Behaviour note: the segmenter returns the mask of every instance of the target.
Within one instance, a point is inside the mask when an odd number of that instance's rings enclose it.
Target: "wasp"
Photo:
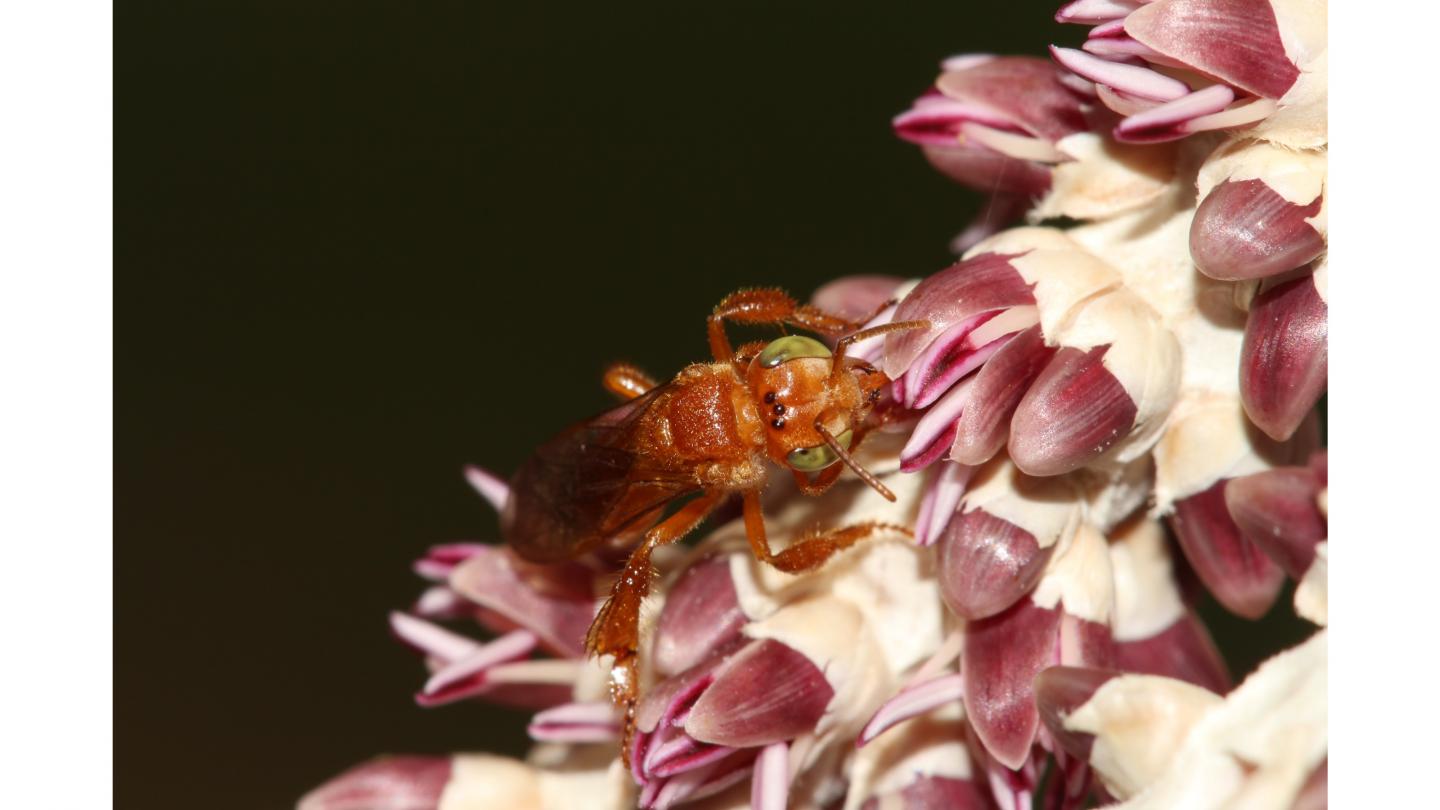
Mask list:
[[[661,385],[630,364],[613,364],[604,375],[605,387],[626,401],[619,407],[571,427],[541,446],[516,472],[501,520],[502,536],[518,555],[539,564],[565,561],[625,538],[641,536],[587,634],[586,648],[593,655],[613,655],[612,695],[627,711],[627,729],[635,700],[639,613],[652,579],[651,553],[658,547],[682,539],[728,498],[740,495],[748,543],[759,560],[793,574],[816,568],[835,553],[881,528],[878,523],[838,528],[806,537],[775,554],[767,541],[760,496],[774,464],[789,470],[802,492],[815,496],[827,490],[847,467],[892,502],[894,495],[850,453],[879,420],[868,419],[890,379],[866,362],[844,356],[848,345],[893,331],[926,327],[926,322],[891,323],[869,328],[795,301],[779,289],[751,289],[726,296],[707,319],[707,334],[713,362],[692,364]],[[834,351],[815,338],[794,334],[731,349],[726,323],[793,326],[838,340]],[[690,499],[666,517],[666,508],[684,497]]]

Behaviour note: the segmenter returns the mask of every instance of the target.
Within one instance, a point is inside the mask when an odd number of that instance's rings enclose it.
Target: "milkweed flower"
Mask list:
[[[1262,288],[1250,305],[1241,361],[1241,392],[1246,412],[1253,423],[1271,437],[1283,439],[1293,436],[1328,387],[1328,263],[1322,257],[1309,272]]]
[[[448,610],[468,615],[483,627],[499,632],[497,637],[483,644],[414,613],[431,614],[437,609],[437,592],[432,590],[416,605],[415,613],[394,612],[389,621],[395,637],[423,655],[432,673],[415,699],[421,706],[435,706],[479,696],[496,702],[541,707],[563,702],[584,666],[582,651],[570,631],[587,627],[594,610],[594,597],[588,594],[582,599],[542,592],[516,575],[520,562],[505,550],[476,544],[451,577],[457,603]],[[433,549],[422,565],[457,551],[456,545]],[[433,617],[451,617],[454,612]]]
[[[896,690],[901,674],[925,659],[941,642],[944,614],[927,557],[905,533],[882,534],[845,552],[812,576],[790,576],[758,563],[749,551],[742,523],[717,529],[695,552],[696,557],[670,585],[648,638],[651,685],[642,697],[629,759],[642,807],[662,807],[719,793],[748,777],[757,806],[779,807],[845,795],[844,765],[853,755],[853,740],[876,709]],[[798,539],[821,520],[855,523],[916,509],[921,483],[898,471],[897,442],[882,437],[863,451],[866,465],[896,492],[897,505],[852,480],[822,497],[795,502],[769,520],[772,541],[782,544]]]
[[[1075,470],[1107,454],[1122,463],[1142,454],[1157,437],[1159,426],[1178,393],[1180,379],[1179,344],[1146,302],[1122,284],[1121,274],[1055,228],[1024,228],[1005,232],[975,246],[962,263],[922,281],[897,307],[895,320],[928,320],[931,328],[887,335],[882,368],[896,383],[897,397],[907,408],[926,409],[905,451],[907,469],[919,469],[945,455],[970,464],[985,460],[1005,446],[1016,466],[1033,475],[1053,475]]]
[[[1247,127],[1252,134],[1296,148],[1311,148],[1325,144],[1327,53],[1325,3],[1311,0],[1073,0],[1056,13],[1057,21],[1093,25],[1083,49],[1051,48],[1055,61],[1094,83],[1097,95],[1106,106],[1125,117],[1115,128],[1116,138],[1140,142],[1168,140],[1199,132]]]
[[[1298,583],[1294,600],[1297,614],[1321,626],[1328,624],[1328,459],[1324,451],[1312,455],[1306,464],[1277,468],[1236,479],[1226,491],[1225,498],[1228,510],[1242,533],[1268,554],[1283,571]]]
[[[1232,684],[1228,668],[1209,633],[1191,605],[1187,604],[1174,577],[1175,565],[1168,548],[1162,524],[1154,519],[1133,519],[1110,536],[1110,563],[1115,582],[1116,601],[1113,628],[1116,668],[1127,672],[1165,676],[1200,686],[1218,694],[1226,693]]]
[[[621,565],[620,549],[604,549],[561,564],[539,566],[498,545],[456,542],[433,547],[414,566],[431,584],[411,608],[391,615],[391,632],[422,655],[430,673],[415,697],[425,707],[476,698],[531,712],[532,751],[523,761],[478,754],[377,759],[342,774],[301,799],[301,810],[464,810],[480,806],[641,808],[1002,808],[1323,807],[1326,780],[1325,689],[1328,546],[1328,468],[1315,411],[1327,384],[1328,219],[1323,5],[1307,0],[1075,0],[1059,18],[1094,26],[1083,50],[1052,49],[1053,59],[975,55],[947,59],[934,87],[893,123],[947,177],[994,195],[982,220],[959,237],[959,262],[925,277],[851,276],[817,290],[814,306],[850,320],[918,325],[852,344],[847,351],[887,375],[873,405],[874,429],[853,452],[895,496],[892,502],[848,475],[819,498],[775,482],[765,494],[766,527],[777,551],[822,529],[869,524],[876,530],[808,574],[785,574],[755,560],[742,521],[724,522],[695,544],[655,550],[655,585],[641,607],[633,716],[607,700],[611,659],[585,657],[583,637]],[[1235,679],[1196,608],[1202,597],[1247,620],[1287,609],[1321,628],[1309,640]],[[468,479],[500,512],[517,510],[502,479],[472,468]],[[1296,583],[1293,606],[1276,606],[1287,578]]]
[[[541,567],[523,560],[508,549],[477,543],[453,543],[434,547],[414,565],[415,572],[434,583],[417,601],[411,612],[392,612],[389,625],[396,638],[422,655],[431,674],[415,697],[420,706],[433,707],[468,698],[481,698],[502,704],[541,709],[603,698],[604,669],[585,659],[581,640],[597,609],[597,570],[580,563]],[[467,478],[498,510],[504,508],[505,484],[479,468],[469,468]],[[446,619],[469,619],[497,636],[484,644],[437,623]],[[604,725],[614,730],[613,711],[602,704]]]
[[[578,807],[619,810],[627,805],[619,771],[604,760],[596,761],[593,750],[579,757],[564,749],[541,749],[527,761],[485,754],[460,754],[449,756],[388,756],[354,767],[301,798],[296,810],[487,810],[500,807],[516,810],[565,810]]]
[[[1069,752],[1090,762],[1111,795],[1123,800],[1116,808],[1171,808],[1292,807],[1317,776],[1323,780],[1327,742],[1327,632],[1322,630],[1294,649],[1275,655],[1227,697],[1169,678],[1060,667],[1048,670],[1037,679],[1036,688],[1048,730]]]
[[[951,243],[961,253],[1029,212],[1034,217],[1097,218],[1145,206],[1159,197],[1174,174],[1173,155],[1163,148],[1136,149],[1102,134],[1109,117],[1096,101],[1093,86],[1039,57],[970,54],[948,58],[932,88],[892,121],[898,137],[919,146],[930,165],[953,180],[989,196],[974,222]]]
[[[1213,595],[1230,611],[1248,618],[1258,618],[1268,611],[1283,585],[1284,573],[1264,551],[1240,531],[1227,508],[1226,493],[1232,479],[1305,459],[1313,438],[1281,444],[1267,438],[1249,426],[1237,397],[1217,395],[1188,401],[1156,450],[1157,469],[1156,496],[1157,508],[1166,513],[1189,564]]]
[[[1241,281],[1270,277],[1308,265],[1325,251],[1328,220],[1325,193],[1327,156],[1324,150],[1292,150],[1262,140],[1243,139],[1227,143],[1206,158],[1195,180],[1200,201],[1190,230],[1190,253],[1198,270],[1215,279]]]
[[[1218,147],[1202,164],[1196,182],[1200,200],[1190,230],[1190,252],[1198,270],[1213,278],[1240,282],[1237,293],[1249,310],[1241,368],[1241,394],[1249,418],[1269,436],[1281,440],[1291,437],[1326,389],[1328,332],[1326,238],[1328,223],[1325,190],[1327,157],[1324,149],[1294,150],[1260,140],[1240,139]]]
[[[894,118],[893,125],[898,136],[918,145],[936,168],[965,185],[1013,193],[1037,195],[1050,187],[1050,167],[1072,158],[1056,147],[1067,136],[1087,129],[1079,93],[1065,85],[1065,73],[1042,59],[1020,56],[962,55],[946,61],[932,90],[916,100],[911,109]]]
[[[872,810],[887,806],[956,808],[960,810],[979,810],[992,806],[970,743],[971,732],[965,721],[962,703],[950,701],[915,718],[902,727],[884,731],[864,739],[866,744],[856,752],[848,771],[849,785],[845,807]]]
[[[920,147],[927,161],[948,178],[989,195],[975,223],[955,240],[962,250],[1020,217],[1039,198],[1051,189],[1054,167],[1074,159],[1058,145],[1067,137],[1088,130],[1083,103],[1084,91],[1065,86],[1067,73],[1036,57],[969,54],[946,59],[932,88],[892,121],[897,136]]]

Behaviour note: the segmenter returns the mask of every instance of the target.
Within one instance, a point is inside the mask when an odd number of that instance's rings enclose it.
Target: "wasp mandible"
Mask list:
[[[768,544],[760,497],[773,463],[789,469],[802,492],[815,496],[827,490],[847,467],[891,501],[895,496],[850,454],[877,420],[869,417],[889,378],[866,362],[844,356],[848,345],[883,333],[927,327],[925,322],[890,323],[869,328],[795,301],[779,289],[751,289],[727,295],[708,318],[707,330],[713,362],[692,364],[661,385],[633,366],[619,363],[606,370],[604,386],[628,402],[615,409],[572,427],[542,445],[516,472],[500,522],[504,539],[520,556],[541,564],[569,560],[617,538],[643,533],[587,635],[586,646],[591,655],[614,655],[612,694],[627,709],[634,704],[640,604],[650,588],[652,551],[685,536],[729,496],[740,494],[748,542],[757,558],[783,571],[797,573],[816,568],[835,553],[881,528],[877,523],[837,528],[806,538],[775,554]],[[834,352],[814,338],[793,334],[732,349],[725,323],[789,325],[838,339]],[[666,505],[687,496],[696,496],[661,521]]]

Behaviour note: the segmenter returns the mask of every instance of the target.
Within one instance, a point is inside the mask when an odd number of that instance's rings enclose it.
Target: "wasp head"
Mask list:
[[[888,380],[883,373],[858,360],[835,358],[829,348],[813,338],[791,334],[773,341],[751,361],[746,377],[767,430],[767,452],[776,462],[802,472],[815,472],[844,459],[853,442],[853,428],[863,420]]]

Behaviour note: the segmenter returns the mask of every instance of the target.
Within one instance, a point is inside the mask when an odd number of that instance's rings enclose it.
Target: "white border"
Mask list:
[[[0,412],[0,493],[0,627],[8,654],[0,675],[7,805],[94,807],[113,805],[112,405],[112,12],[105,3],[12,3],[0,18],[0,71],[5,125],[0,130],[0,363],[6,384]],[[1440,353],[1434,336],[1440,292],[1440,262],[1430,245],[1440,238],[1434,80],[1440,43],[1440,12],[1424,3],[1336,4],[1332,10],[1331,130],[1336,146],[1331,163],[1331,458],[1332,801],[1341,807],[1408,806],[1432,791],[1438,666],[1431,618],[1440,608],[1435,578],[1440,555],[1440,532],[1427,507],[1440,501],[1436,417]]]
[[[6,653],[0,671],[0,761],[4,761],[6,807],[101,807],[113,805],[112,297],[112,10],[105,3],[9,3],[0,15],[0,322],[0,494],[0,634]]]
[[[1440,561],[1440,520],[1428,510],[1440,504],[1440,450],[1436,441],[1440,396],[1440,354],[1435,337],[1440,299],[1440,177],[1436,176],[1437,111],[1432,92],[1440,42],[1440,12],[1430,3],[1367,4],[1339,1],[1331,5],[1330,120],[1332,150],[1327,195],[1330,202],[1330,469],[1331,766],[1329,772],[1332,807],[1417,807],[1434,801],[1436,708],[1440,669],[1433,619],[1440,611],[1437,565]]]

